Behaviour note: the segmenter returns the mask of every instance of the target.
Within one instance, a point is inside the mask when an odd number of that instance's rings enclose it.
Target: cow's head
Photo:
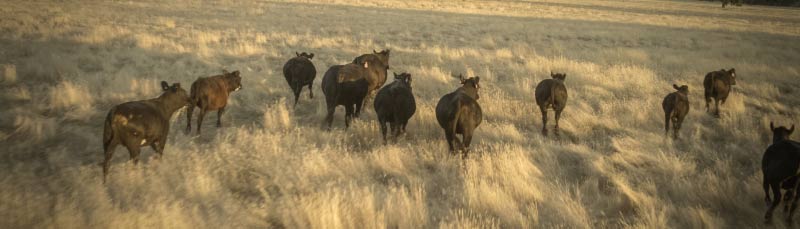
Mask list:
[[[387,70],[390,69],[389,64],[390,51],[389,49],[385,49],[380,52],[373,50],[373,54],[377,55],[381,61],[385,66]]]
[[[408,87],[411,88],[412,77],[411,74],[405,72],[400,74],[394,73],[393,72],[395,80],[400,82],[404,84]]]
[[[309,53],[311,54],[304,52],[300,53],[296,52],[296,56],[299,57],[304,57],[308,59],[313,59],[314,55],[314,53]]]
[[[792,127],[788,129],[786,127],[782,126],[775,128],[773,122],[770,122],[770,129],[773,133],[773,144],[779,142],[783,140],[789,139],[789,136],[793,133],[794,129],[794,125],[790,126]]]
[[[227,70],[223,70],[223,77],[225,81],[228,86],[228,91],[237,91],[241,89],[242,89],[241,79],[240,73],[239,71],[227,72]]]
[[[680,93],[688,96],[689,90],[687,85],[678,86],[677,84],[673,84],[673,88],[677,90]]]
[[[459,74],[458,77],[460,79],[460,83],[462,84],[461,90],[462,90],[477,101],[480,97],[477,90],[480,89],[479,79],[480,80],[479,76],[472,77],[466,78],[465,79],[463,75]]]
[[[736,85],[736,73],[734,68],[729,69],[731,70],[724,71],[726,72],[730,75],[731,79],[731,85]]]
[[[166,81],[162,81],[161,84],[163,92],[160,98],[163,98],[166,104],[170,107],[178,108],[186,106],[190,104],[191,102],[187,92],[180,85],[180,83],[176,83],[169,85]]]
[[[553,73],[551,70],[550,76],[551,74],[551,78],[561,81],[564,81],[566,77],[566,74],[564,73]]]

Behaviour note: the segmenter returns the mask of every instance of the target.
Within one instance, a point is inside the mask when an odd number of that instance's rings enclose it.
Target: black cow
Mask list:
[[[407,73],[398,74],[394,73],[395,81],[381,89],[375,97],[374,106],[378,119],[385,144],[387,142],[386,133],[386,124],[388,121],[395,138],[401,133],[405,133],[408,120],[412,117],[416,109],[415,99],[412,92],[411,82],[412,80],[411,74]]]
[[[295,97],[295,101],[294,106],[296,107],[302,88],[307,84],[309,91],[309,97],[313,100],[313,90],[312,88],[313,82],[316,76],[316,70],[311,60],[314,56],[313,52],[309,54],[305,52],[301,53],[296,53],[297,56],[287,61],[283,68],[283,73],[286,80],[293,92]]]
[[[149,146],[157,152],[158,158],[162,157],[170,125],[169,121],[174,113],[179,109],[189,105],[191,101],[186,91],[177,82],[170,86],[165,80],[161,82],[163,93],[158,97],[153,99],[128,102],[114,106],[108,113],[104,123],[103,144],[105,158],[102,164],[103,170],[103,181],[105,181],[110,168],[110,163],[117,145],[121,144],[127,148],[133,163],[137,164],[141,146]]]
[[[719,105],[721,101],[723,105],[724,104],[731,90],[732,85],[736,85],[736,76],[735,69],[731,68],[730,70],[726,70],[722,69],[718,71],[710,72],[706,75],[703,82],[704,88],[704,93],[706,104],[706,111],[709,112],[709,104],[713,98],[715,102],[715,115],[719,117]]]
[[[387,49],[380,52],[373,50],[373,54],[364,54],[355,58],[352,63],[360,65],[363,65],[364,63],[368,63],[370,67],[368,73],[365,77],[369,84],[368,89],[368,97],[374,96],[374,93],[384,85],[387,79],[388,72],[389,66],[390,50]]]
[[[800,143],[788,139],[789,135],[794,131],[794,126],[790,129],[783,127],[774,128],[773,123],[770,123],[770,128],[773,133],[773,142],[766,150],[762,158],[763,187],[765,194],[765,201],[768,207],[765,216],[765,222],[770,223],[774,209],[781,203],[781,189],[786,189],[785,203],[784,212],[788,213],[786,216],[786,221],[791,222],[791,218],[797,206],[798,196],[797,178],[800,165]],[[771,187],[775,199],[771,199],[769,193]]]
[[[538,84],[535,89],[535,97],[537,105],[539,106],[542,117],[542,133],[547,136],[547,130],[546,126],[547,120],[547,108],[552,107],[555,112],[555,134],[559,135],[559,122],[561,114],[566,105],[568,97],[567,90],[564,83],[567,74],[561,73],[551,73],[551,79],[545,79]]]
[[[451,152],[455,152],[463,150],[463,157],[466,157],[474,131],[482,121],[482,110],[477,101],[479,98],[478,91],[479,87],[479,77],[471,77],[465,80],[462,75],[459,75],[461,86],[453,92],[445,95],[440,99],[436,107],[436,117],[440,127],[444,129],[446,139]],[[457,139],[456,134],[462,134],[463,138],[463,144]]]
[[[322,84],[323,93],[325,94],[327,107],[327,115],[325,120],[330,131],[336,106],[341,105],[345,106],[346,113],[345,118],[346,127],[349,127],[351,119],[360,113],[363,102],[368,90],[368,83],[364,76],[368,74],[370,66],[366,63],[359,65],[355,64],[337,65],[330,67],[323,77]]]
[[[689,91],[687,85],[678,86],[673,83],[673,88],[678,90],[669,94],[664,98],[662,102],[662,106],[665,116],[665,134],[668,134],[670,126],[670,122],[672,122],[673,130],[673,138],[678,138],[678,133],[685,118],[689,111],[690,107],[688,96]]]

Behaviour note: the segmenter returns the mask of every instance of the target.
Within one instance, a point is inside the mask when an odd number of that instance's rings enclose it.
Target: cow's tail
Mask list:
[[[457,131],[457,127],[458,125],[462,107],[460,102],[458,101],[456,101],[456,106],[455,113],[453,116],[453,121],[451,122],[449,127],[452,134],[454,143],[455,143],[455,139],[458,137],[456,135]],[[454,146],[454,148],[456,147],[460,147],[460,145],[458,146]],[[455,150],[458,151],[458,150],[459,149]]]
[[[111,143],[111,141],[113,141],[115,133],[114,122],[114,115],[116,108],[112,108],[108,113],[104,123],[103,142],[103,153],[107,153],[105,152]],[[99,165],[103,165],[102,161]]]
[[[709,88],[710,95],[715,95],[715,85],[716,75],[718,74],[713,73],[709,73],[710,75],[710,86],[709,84],[710,90]]]
[[[191,86],[189,98],[191,102],[191,105],[189,106],[197,106],[198,100],[198,93],[199,89],[197,83],[199,81],[195,81]]]
[[[550,90],[550,103],[553,108],[553,110],[557,110],[556,104],[555,93],[555,87],[551,87]]]

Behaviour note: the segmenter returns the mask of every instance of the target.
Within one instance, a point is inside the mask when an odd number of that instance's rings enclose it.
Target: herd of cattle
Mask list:
[[[122,103],[111,108],[105,120],[103,139],[103,145],[105,158],[102,164],[105,183],[115,148],[120,144],[126,147],[134,164],[138,163],[138,155],[142,146],[150,146],[160,158],[163,154],[172,115],[181,108],[188,106],[186,134],[191,133],[191,121],[195,106],[199,109],[196,131],[198,135],[206,112],[217,111],[217,128],[222,126],[221,117],[226,109],[228,98],[232,92],[242,89],[240,71],[226,72],[220,75],[199,78],[192,84],[189,94],[177,83],[162,82],[163,93],[158,98]],[[389,68],[390,50],[374,51],[370,53],[358,56],[350,63],[332,66],[326,71],[322,80],[322,90],[325,96],[327,111],[325,121],[327,128],[331,128],[335,108],[340,105],[345,107],[345,126],[349,127],[351,120],[358,117],[368,97],[374,97],[374,108],[385,144],[387,140],[387,122],[394,138],[405,132],[408,121],[416,112],[416,104],[412,89],[412,75],[408,73],[394,74],[395,81],[385,86]],[[763,185],[768,208],[765,218],[768,223],[774,210],[784,199],[788,222],[796,209],[799,195],[797,178],[800,165],[800,143],[790,140],[789,136],[795,128],[775,127],[770,122],[770,128],[773,133],[773,142],[767,149],[762,159]],[[450,151],[466,157],[475,129],[482,123],[483,115],[479,102],[480,76],[466,78],[462,75],[458,75],[461,85],[456,90],[441,97],[435,109],[436,118],[445,135]],[[559,120],[568,98],[567,88],[564,83],[567,74],[551,72],[551,79],[542,80],[535,88],[535,100],[541,112],[542,120],[542,134],[547,135],[547,110],[552,108],[555,112],[555,135],[559,134]],[[306,85],[309,90],[309,97],[313,99],[313,84],[317,73],[312,61],[314,54],[303,52],[288,60],[283,69],[283,74],[295,97],[294,105],[296,106],[302,90]],[[689,89],[687,85],[673,85],[675,92],[670,93],[663,99],[662,106],[665,116],[665,134],[669,133],[671,123],[674,138],[678,138],[678,132],[690,108],[688,97]],[[725,102],[736,80],[735,68],[707,73],[703,82],[707,112],[711,112],[708,104],[714,99],[715,105],[713,114],[719,117],[719,104]],[[774,198],[770,198],[769,191],[771,187]],[[782,199],[781,189],[786,190]]]

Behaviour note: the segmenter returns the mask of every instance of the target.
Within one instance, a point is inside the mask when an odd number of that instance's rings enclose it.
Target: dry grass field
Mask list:
[[[0,226],[12,228],[560,228],[764,228],[760,157],[770,142],[769,123],[800,125],[800,9],[753,6],[721,8],[719,2],[634,0],[420,1],[360,0],[305,1],[0,1]],[[159,81],[180,82],[186,89],[198,77],[219,74],[224,69],[242,71],[244,89],[233,93],[221,130],[214,127],[216,112],[207,116],[202,136],[184,135],[185,111],[175,113],[164,157],[158,161],[147,147],[138,166],[127,163],[129,153],[120,146],[116,152],[108,182],[103,185],[101,168],[103,119],[114,104],[159,96]],[[321,131],[326,106],[320,84],[325,69],[372,50],[391,49],[390,71],[412,73],[417,110],[404,137],[384,147],[371,103],[350,129],[344,130],[343,107],[337,109],[332,132]],[[470,156],[464,160],[448,154],[443,132],[435,121],[434,106],[440,97],[458,87],[455,73],[481,77],[480,101],[485,119],[477,129]],[[532,89],[552,71],[565,73],[570,97],[561,121],[562,137],[543,136]],[[314,63],[318,71],[313,101],[304,90],[297,108],[280,69],[295,52],[315,52]],[[736,67],[738,82],[719,119],[705,113],[701,80],[708,71]],[[664,137],[661,98],[673,91],[672,84],[689,84],[691,108],[678,141]],[[783,227],[782,212],[776,213],[775,227]]]

